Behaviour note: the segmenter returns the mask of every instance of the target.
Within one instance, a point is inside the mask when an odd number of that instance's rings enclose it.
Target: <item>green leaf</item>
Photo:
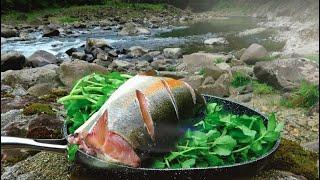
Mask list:
[[[198,168],[204,167],[208,167],[209,166],[208,162],[204,161],[197,161],[196,163],[196,167],[200,167]]]
[[[268,118],[267,132],[268,131],[274,131],[274,130],[276,127],[276,122],[277,124],[276,120],[275,113],[271,113]]]
[[[194,166],[196,161],[195,159],[187,159],[189,160],[185,160],[185,161],[181,163],[181,167],[184,168],[189,168]]]
[[[226,156],[230,155],[233,149],[236,145],[237,144],[236,140],[234,140],[231,136],[227,135],[226,136],[222,136],[218,138],[214,141],[214,145],[212,153],[223,156]]]
[[[210,113],[208,114],[213,113],[214,113],[217,106],[217,103],[210,103],[208,104],[207,105],[207,113]]]
[[[69,144],[67,149],[68,151],[67,156],[69,161],[74,161],[75,159],[76,154],[79,148],[79,146],[75,144],[70,144],[70,146]]]
[[[252,130],[251,131],[248,127],[241,125],[243,126],[239,126],[236,128],[240,128],[238,129],[242,130],[243,134],[250,137],[254,138],[256,134],[256,131]]]
[[[277,132],[281,132],[282,131],[284,127],[284,123],[282,122],[278,124],[277,125],[274,131]]]
[[[280,134],[279,132],[269,131],[268,131],[264,137],[263,140],[267,141],[268,142],[274,142],[279,138]]]
[[[165,163],[159,160],[157,160],[153,163],[152,167],[154,168],[161,169],[165,168]]]
[[[250,148],[253,152],[257,154],[261,154],[261,153],[263,149],[263,148],[260,141],[257,141],[253,143]]]
[[[209,154],[205,156],[205,158],[208,162],[210,166],[216,166],[223,165],[224,161],[222,159],[215,155]]]

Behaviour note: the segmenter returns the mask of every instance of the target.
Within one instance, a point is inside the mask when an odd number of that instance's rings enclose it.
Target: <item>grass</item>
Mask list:
[[[204,75],[205,73],[205,69],[203,67],[201,70],[200,68],[199,75]]]
[[[303,81],[299,89],[298,89],[287,99],[282,99],[281,101],[281,105],[291,108],[300,107],[306,108],[310,108],[314,105],[319,101],[319,90],[317,85],[312,84],[305,81]]]
[[[11,24],[21,24],[25,23],[34,24],[40,24],[39,18],[47,15],[49,17],[48,21],[56,23],[72,23],[80,20],[87,17],[98,19],[104,19],[111,16],[131,17],[133,18],[142,17],[146,16],[145,11],[148,11],[154,13],[162,12],[168,9],[167,5],[162,4],[158,4],[138,3],[139,4],[131,3],[125,3],[108,0],[106,0],[105,4],[101,5],[85,5],[81,6],[59,7],[55,7],[38,10],[25,13],[14,11],[4,14],[2,14],[1,19],[2,23]],[[174,9],[170,9],[171,13],[177,13],[177,10],[173,8]],[[114,11],[115,8],[118,11]]]
[[[247,75],[242,72],[236,72],[233,76],[231,81],[231,85],[234,87],[240,87],[248,84],[251,83],[251,78]]]
[[[253,81],[252,85],[253,87],[253,93],[259,95],[267,94],[271,94],[275,92],[273,88],[270,86],[264,83],[261,83],[257,81]]]
[[[319,54],[309,54],[311,55],[307,55],[304,57],[308,59],[316,62],[319,63]]]
[[[214,62],[217,64],[224,62],[224,59],[221,57],[217,57],[219,58],[214,59]]]

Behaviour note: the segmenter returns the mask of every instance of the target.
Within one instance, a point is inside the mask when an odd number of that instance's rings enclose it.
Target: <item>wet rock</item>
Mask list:
[[[62,63],[59,68],[58,73],[59,71],[59,77],[61,81],[64,85],[68,87],[72,87],[76,81],[83,77],[83,76],[88,75],[95,72],[100,73],[105,73],[107,72],[106,68],[103,67],[94,63],[89,63],[85,61],[79,60],[74,60],[76,61],[66,62]]]
[[[129,56],[134,57],[139,57],[146,54],[148,51],[149,50],[142,48],[144,47],[138,46],[132,46],[134,47],[130,47],[129,50]]]
[[[106,40],[102,39],[88,38],[86,42],[85,49],[88,51],[90,51],[91,48],[94,47],[98,48],[103,49],[103,50],[107,48],[108,49],[112,49],[112,47]]]
[[[73,52],[71,56],[72,56],[73,60],[74,59],[86,60],[86,54],[83,52]]]
[[[33,96],[37,97],[45,95],[50,93],[50,92],[53,88],[51,83],[39,83],[41,84],[37,84],[31,87],[27,90],[27,93]]]
[[[1,71],[14,70],[18,70],[22,69],[25,65],[26,64],[26,60],[25,56],[20,53],[15,51],[11,51],[11,52],[1,54]]]
[[[16,29],[10,28],[1,27],[1,37],[7,38],[14,37],[18,37],[19,35],[18,31]]]
[[[181,79],[184,81],[188,83],[192,88],[197,89],[201,86],[204,80],[204,77],[201,75],[192,75],[194,76],[189,76],[185,78]]]
[[[50,25],[46,26],[43,30],[43,35],[41,36],[46,37],[51,37],[58,36],[60,35],[60,31],[59,31],[57,26],[53,25]]]
[[[50,53],[46,51],[42,50],[38,50],[35,52],[28,58],[27,63],[29,65],[33,67],[39,67],[44,66],[48,64],[57,64],[58,62],[58,61],[57,57]]]
[[[258,44],[251,44],[244,52],[240,59],[242,61],[246,63],[247,64],[251,65],[256,63],[256,62],[260,61],[260,59],[267,56],[267,50],[262,46]]]
[[[77,52],[78,50],[75,48],[72,48],[68,49],[65,53],[69,56],[71,56],[73,52]]]
[[[147,35],[151,34],[150,30],[146,28],[138,26],[137,24],[131,23],[127,23],[121,30],[119,33],[119,35],[125,36],[128,35],[130,36],[135,35]]]
[[[225,38],[221,37],[216,37],[218,38],[214,38],[206,39],[204,42],[204,44],[209,45],[221,45],[228,44],[228,42]]]
[[[63,154],[51,153],[41,152],[20,162],[11,167],[5,167],[4,172],[1,176],[1,179],[6,180],[18,179],[33,180],[51,179],[54,180],[62,180],[69,179],[68,162],[65,155]]]
[[[56,70],[59,69],[57,65],[50,64],[44,66],[35,68],[18,70],[9,70],[1,73],[1,83],[6,84],[11,86],[15,86],[16,84],[20,84],[25,88],[27,89],[32,86],[36,84],[49,82],[53,84],[54,85],[58,83],[57,80],[57,74]]]
[[[274,87],[278,89],[285,90],[292,90],[300,86],[302,79],[312,83],[319,85],[319,67],[317,63],[311,61],[307,61],[303,59],[292,58],[290,59],[282,59],[264,62],[257,63],[254,67],[254,74],[260,81],[265,82]]]
[[[177,59],[182,57],[182,49],[180,48],[165,48],[163,51],[164,57],[166,58],[173,59]]]

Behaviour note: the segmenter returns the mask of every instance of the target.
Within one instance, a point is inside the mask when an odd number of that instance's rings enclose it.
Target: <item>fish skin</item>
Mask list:
[[[90,117],[88,121],[75,131],[75,134],[86,134],[90,132],[98,119],[108,110],[108,121],[107,125],[108,131],[117,133],[120,136],[135,150],[144,154],[150,152],[162,153],[171,151],[176,141],[183,133],[177,129],[179,125],[185,123],[185,120],[195,115],[197,110],[202,108],[205,106],[205,102],[202,96],[193,91],[191,91],[189,86],[182,81],[169,78],[158,77],[142,75],[136,75],[127,81],[115,91],[100,109]],[[145,96],[147,103],[147,107],[152,119],[154,127],[154,138],[152,138],[148,132],[142,116],[138,99],[136,95],[137,89]],[[167,87],[163,82],[167,82]]]

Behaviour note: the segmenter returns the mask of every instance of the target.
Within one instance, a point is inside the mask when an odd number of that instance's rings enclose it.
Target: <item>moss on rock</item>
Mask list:
[[[53,111],[51,106],[47,104],[37,103],[32,103],[28,105],[23,109],[23,114],[26,115],[43,114],[53,115],[57,114]]]
[[[54,88],[56,89],[52,89],[49,94],[45,95],[40,97],[41,100],[44,100],[48,102],[56,102],[58,98],[59,99],[61,97],[68,95],[68,91],[66,89],[58,88]]]
[[[270,162],[271,162],[268,166],[269,169],[274,169],[286,171],[291,172],[298,175],[301,175],[309,179],[317,179],[319,178],[318,173],[317,161],[319,157],[320,156],[316,153],[306,150],[297,143],[293,141],[285,139],[282,139],[281,143],[278,149]]]

